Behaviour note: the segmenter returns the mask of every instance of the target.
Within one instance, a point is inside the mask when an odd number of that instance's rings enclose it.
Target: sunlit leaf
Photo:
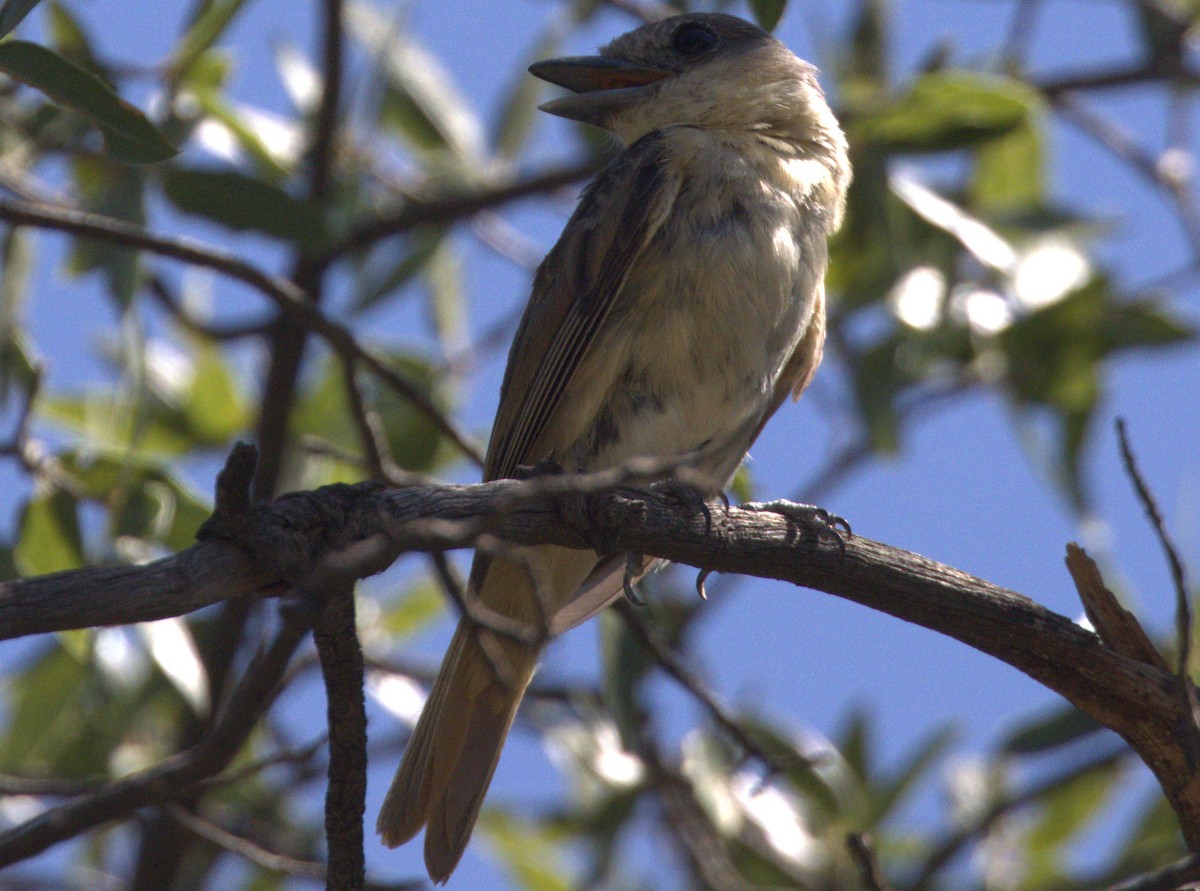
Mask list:
[[[371,54],[385,85],[380,111],[380,122],[402,134],[413,148],[427,152],[448,153],[463,165],[464,172],[475,172],[465,165],[479,165],[484,156],[483,127],[475,111],[454,84],[451,74],[424,46],[373,7],[364,3],[352,3],[347,10],[346,19],[347,29]]]
[[[106,153],[115,159],[129,163],[152,163],[168,159],[179,153],[140,111],[113,92],[100,78],[45,47],[23,41],[11,40],[0,43],[0,71],[45,93],[59,105],[82,113],[98,127],[104,136]]]
[[[1041,814],[1027,837],[1032,859],[1049,858],[1062,845],[1072,840],[1094,817],[1103,812],[1107,798],[1112,794],[1114,784],[1123,771],[1120,762],[1106,762],[1063,783],[1037,799],[1041,807]]]
[[[852,132],[858,139],[884,145],[894,152],[919,152],[944,151],[968,147],[1008,134],[1026,122],[1038,101],[1032,88],[1020,82],[996,76],[960,71],[939,71],[920,76],[905,94],[882,110],[852,124]]]
[[[78,732],[78,715],[74,706],[80,690],[88,681],[88,668],[55,642],[48,646],[29,667],[10,679],[6,685],[8,701],[4,735],[0,744],[0,769],[13,773],[35,775],[49,770],[55,762],[59,747]]]
[[[78,19],[64,6],[55,0],[47,4],[48,26],[54,47],[64,57],[95,73],[106,81],[111,81],[109,74],[94,53],[92,40]]]
[[[184,78],[194,63],[220,38],[243,7],[245,0],[205,0],[195,6],[195,15],[182,39],[176,44],[170,64],[171,79],[175,80]]]
[[[1027,121],[1000,138],[985,143],[977,150],[971,186],[972,208],[978,212],[992,214],[1003,213],[1007,214],[1039,208],[1045,200],[1045,142],[1043,132],[1044,125],[1039,115],[1031,115]]]
[[[99,159],[78,158],[73,165],[77,189],[83,194],[86,209],[137,225],[145,223],[144,194],[144,177],[138,168],[117,166]],[[109,294],[120,312],[129,307],[140,282],[140,259],[138,250],[100,240],[78,238],[74,242],[69,261],[69,270],[74,276],[97,271],[107,280]]]
[[[512,876],[518,887],[532,891],[569,891],[573,886],[560,862],[559,833],[553,832],[494,808],[485,808],[479,819],[479,829]]]
[[[22,575],[30,576],[82,567],[85,562],[76,498],[60,488],[36,493],[26,504],[21,514],[17,539],[14,551],[14,560]]]
[[[435,584],[428,579],[424,579],[409,587],[387,610],[382,624],[392,637],[399,640],[411,637],[427,627],[431,622],[445,613],[446,597]]]
[[[164,176],[165,195],[181,211],[201,216],[236,231],[252,231],[301,245],[310,250],[316,250],[328,242],[320,209],[311,203],[291,195],[279,187],[235,170],[206,170],[190,168],[171,168]]]

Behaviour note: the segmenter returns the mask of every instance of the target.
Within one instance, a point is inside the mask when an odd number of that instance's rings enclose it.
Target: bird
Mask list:
[[[721,13],[676,15],[635,29],[601,48],[598,55],[551,59],[532,64],[530,73],[570,92],[541,106],[549,114],[598,126],[615,137],[621,148],[586,187],[565,229],[535,274],[531,295],[511,348],[485,462],[485,480],[511,478],[546,462],[565,471],[594,471],[645,457],[684,462],[719,493],[729,482],[767,421],[790,395],[800,397],[820,362],[825,334],[825,288],[829,237],[841,225],[851,173],[846,139],[818,84],[817,70],[755,24]],[[431,880],[448,880],[466,848],[519,704],[537,666],[546,635],[516,635],[466,614],[462,617],[380,812],[376,828],[385,846],[397,847],[425,829],[424,856]],[[550,545],[476,552],[466,597],[517,628],[566,630],[587,620],[619,597],[628,581],[627,558]]]

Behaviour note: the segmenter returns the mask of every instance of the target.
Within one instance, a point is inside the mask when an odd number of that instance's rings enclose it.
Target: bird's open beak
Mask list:
[[[541,110],[562,117],[602,126],[604,121],[613,113],[645,98],[646,86],[672,75],[672,70],[639,66],[628,62],[597,56],[582,56],[545,60],[531,65],[529,70],[534,76],[570,90],[575,94],[550,101],[540,106]]]

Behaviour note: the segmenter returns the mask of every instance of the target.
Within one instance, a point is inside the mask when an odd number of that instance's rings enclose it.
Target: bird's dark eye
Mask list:
[[[717,35],[707,28],[696,24],[685,24],[678,28],[672,36],[671,42],[674,50],[681,55],[688,58],[693,58],[703,55],[715,47],[719,41]]]

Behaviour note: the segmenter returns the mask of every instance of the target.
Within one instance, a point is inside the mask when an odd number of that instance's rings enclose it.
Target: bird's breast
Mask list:
[[[563,443],[569,462],[585,467],[609,465],[636,455],[668,456],[697,450],[712,455],[703,469],[723,479],[734,471],[771,399],[778,376],[809,323],[825,267],[824,232],[806,217],[804,201],[757,159],[724,146],[707,146],[708,152],[691,153],[670,216],[633,265],[616,306],[563,398],[578,421]]]

